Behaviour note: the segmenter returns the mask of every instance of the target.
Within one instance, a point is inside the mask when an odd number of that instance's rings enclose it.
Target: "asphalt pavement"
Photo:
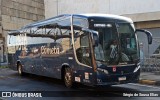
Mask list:
[[[29,99],[36,100],[62,100],[83,100],[81,99],[88,100],[104,100],[108,99],[117,100],[126,100],[130,99],[137,100],[159,100],[160,94],[160,87],[156,86],[137,84],[133,83],[117,85],[114,85],[110,87],[103,87],[95,88],[86,86],[79,84],[75,85],[78,87],[69,89],[70,88],[66,88],[61,80],[33,75],[28,74],[24,76],[20,76],[16,73],[18,72],[7,68],[0,68],[0,91],[3,92],[24,92],[22,93],[35,92],[42,93],[42,98],[38,98],[34,97],[30,98],[26,97],[28,98],[15,97],[19,95],[15,94],[11,96],[16,96],[11,98],[1,97],[0,99],[5,100],[31,100]],[[149,96],[147,95],[151,93],[152,95]]]
[[[158,72],[141,72],[140,77],[139,83],[141,84],[152,85],[156,86],[160,86],[160,71],[156,71]],[[0,65],[3,66],[7,66],[7,63],[1,63]]]
[[[144,84],[151,85],[160,86],[160,72],[156,71],[158,72],[141,72],[140,77],[140,81],[139,82],[140,84]]]

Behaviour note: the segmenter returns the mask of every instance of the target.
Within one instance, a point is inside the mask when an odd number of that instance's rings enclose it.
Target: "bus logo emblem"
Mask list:
[[[112,71],[113,69],[113,72],[116,72],[116,67],[113,67]]]

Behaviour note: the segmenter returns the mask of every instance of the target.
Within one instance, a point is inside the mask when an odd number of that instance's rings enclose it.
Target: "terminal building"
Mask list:
[[[6,44],[7,35],[8,31],[15,30],[20,28],[25,25],[35,21],[41,20],[45,18],[44,11],[44,0],[0,0],[0,61],[1,63],[6,62],[7,62],[7,54],[6,56],[7,49]]]

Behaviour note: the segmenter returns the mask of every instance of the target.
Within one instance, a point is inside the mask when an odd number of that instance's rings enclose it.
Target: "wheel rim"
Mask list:
[[[71,77],[71,73],[70,72],[66,72],[65,75],[65,82],[66,86],[70,86],[71,84],[71,80],[72,82]]]

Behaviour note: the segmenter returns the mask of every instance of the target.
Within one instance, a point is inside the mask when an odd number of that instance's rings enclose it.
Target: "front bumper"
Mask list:
[[[121,75],[101,75],[97,76],[97,85],[96,83],[97,86],[104,85],[113,85],[122,84],[131,83],[135,83],[139,81],[140,73],[140,68],[138,71],[134,73],[130,73]],[[119,78],[121,77],[125,77],[127,79],[125,80],[121,80],[120,82]]]

